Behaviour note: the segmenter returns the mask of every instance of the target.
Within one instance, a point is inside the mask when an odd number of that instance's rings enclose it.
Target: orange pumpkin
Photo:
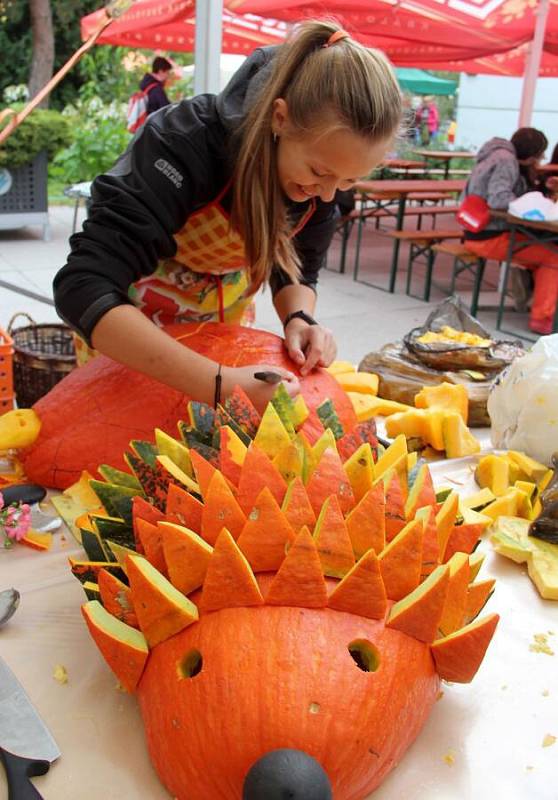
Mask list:
[[[30,480],[44,486],[65,489],[76,481],[84,469],[95,475],[99,464],[121,464],[122,454],[132,439],[151,439],[155,427],[175,436],[177,422],[184,418],[187,398],[179,392],[115,362],[103,356],[99,356],[80,369],[75,370],[35,404],[34,408],[42,423],[40,433],[34,444],[22,453],[26,474]],[[264,363],[281,367],[297,372],[297,368],[287,355],[281,338],[271,333],[219,323],[187,323],[168,326],[165,331],[182,344],[226,366],[241,366]],[[357,422],[350,400],[334,378],[326,370],[318,370],[301,380],[303,396],[309,408],[313,409],[326,397],[333,401],[340,418],[350,430]],[[311,415],[303,429],[312,441],[323,432],[315,415]]]

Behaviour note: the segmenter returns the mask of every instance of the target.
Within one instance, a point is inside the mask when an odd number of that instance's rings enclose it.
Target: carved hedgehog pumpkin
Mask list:
[[[125,689],[138,694],[150,756],[163,783],[177,800],[272,800],[287,797],[303,800],[356,800],[365,798],[397,763],[422,727],[437,696],[440,678],[467,683],[475,675],[496,626],[497,614],[474,620],[490,594],[493,582],[473,583],[480,562],[469,556],[479,532],[457,524],[455,494],[438,509],[428,467],[422,466],[410,488],[395,443],[375,461],[373,431],[368,423],[346,433],[329,408],[329,427],[312,447],[296,429],[302,421],[287,397],[279,395],[261,420],[245,396],[236,391],[227,416],[199,404],[190,403],[190,424],[181,426],[183,442],[159,436],[156,443],[127,456],[134,475],[104,470],[113,483],[91,482],[110,517],[90,516],[78,521],[91,562],[73,562],[73,571],[84,580],[91,598],[82,608],[91,634]]]

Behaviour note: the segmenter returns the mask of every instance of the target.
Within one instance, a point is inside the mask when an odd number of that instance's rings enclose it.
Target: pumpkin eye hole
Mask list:
[[[367,672],[373,672],[377,671],[380,665],[380,656],[378,650],[370,641],[362,639],[352,641],[348,646],[349,653],[360,670]]]
[[[201,653],[195,649],[188,652],[178,664],[178,673],[181,678],[193,678],[201,672],[203,665],[203,659]]]

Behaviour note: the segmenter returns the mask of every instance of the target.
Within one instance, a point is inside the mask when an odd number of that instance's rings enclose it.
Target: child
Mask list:
[[[225,368],[175,342],[158,327],[173,322],[210,319],[240,324],[249,320],[255,291],[269,283],[275,307],[284,327],[286,349],[303,375],[334,360],[336,348],[331,332],[313,319],[316,283],[334,228],[335,194],[371,172],[392,146],[401,118],[401,95],[391,67],[381,53],[366,49],[332,23],[310,22],[300,25],[292,38],[281,47],[255,50],[219,96],[202,95],[168,107],[152,115],[110,172],[97,178],[92,189],[93,206],[83,232],[72,237],[70,258],[54,279],[56,305],[60,316],[97,350],[199,400],[213,402],[218,372],[224,399],[238,383],[261,409],[273,395],[273,387],[254,379],[254,367]],[[292,396],[300,390],[293,373],[283,372],[286,388]]]

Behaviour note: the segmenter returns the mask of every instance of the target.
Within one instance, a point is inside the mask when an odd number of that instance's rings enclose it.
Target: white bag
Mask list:
[[[546,197],[540,192],[533,191],[522,195],[510,202],[508,209],[509,213],[516,217],[537,221],[554,221],[558,220],[558,204]]]
[[[553,334],[539,339],[530,352],[514,361],[495,382],[489,396],[487,406],[492,425],[491,430],[492,445],[497,448],[519,450],[547,465],[551,464],[552,454],[558,450],[558,334]]]

